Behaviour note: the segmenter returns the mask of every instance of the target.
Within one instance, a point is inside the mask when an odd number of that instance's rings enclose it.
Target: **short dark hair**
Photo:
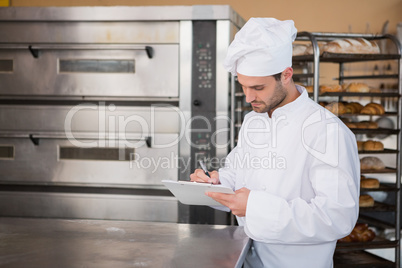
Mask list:
[[[281,74],[283,73],[276,73],[278,74],[274,74],[273,76],[276,81],[280,81],[281,79]]]

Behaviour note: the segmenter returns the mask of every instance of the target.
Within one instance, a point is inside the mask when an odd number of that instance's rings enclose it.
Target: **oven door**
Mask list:
[[[178,201],[164,187],[160,181],[164,179],[178,180],[178,148],[180,117],[177,107],[171,106],[130,107],[101,103],[96,104],[81,104],[72,106],[36,105],[2,105],[0,117],[0,169],[2,173],[0,180],[0,216],[54,217],[108,219],[178,222]]]
[[[25,98],[34,94],[34,98],[54,97],[75,98],[98,98],[103,99],[107,97],[125,98],[129,97],[142,98],[178,97],[179,83],[178,67],[179,55],[179,49],[177,44],[158,44],[150,46],[138,45],[123,45],[119,44],[93,45],[78,44],[72,45],[39,45],[0,46],[0,94],[3,98],[8,96]],[[34,57],[28,47],[32,49],[37,57]]]
[[[165,106],[134,107],[107,105],[102,102],[98,104],[83,104],[72,106],[64,106],[6,105],[0,106],[1,111],[0,122],[3,129],[0,133],[0,145],[1,149],[0,166],[2,173],[2,181],[20,182],[66,183],[68,184],[127,185],[144,187],[148,185],[161,185],[160,180],[165,179],[178,180],[178,151],[180,119],[180,112],[176,106]]]
[[[63,97],[63,100],[70,98],[108,98],[115,97],[122,98],[133,97],[137,98],[178,97],[179,83],[179,21],[156,21],[152,22],[130,21],[63,21],[11,21],[0,24],[0,33],[2,37],[0,45],[0,94],[4,99],[6,96],[28,98],[52,98]]]

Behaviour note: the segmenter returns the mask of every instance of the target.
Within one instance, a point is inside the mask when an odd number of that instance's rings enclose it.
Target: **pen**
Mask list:
[[[201,160],[199,160],[199,163],[202,169],[207,176],[210,177],[209,173],[203,161]]]

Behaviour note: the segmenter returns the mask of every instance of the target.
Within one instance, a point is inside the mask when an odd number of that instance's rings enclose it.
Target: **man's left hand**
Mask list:
[[[235,190],[235,194],[228,194],[211,192],[207,192],[206,195],[207,195],[223,205],[228,207],[232,212],[235,215],[240,217],[244,217],[246,214],[247,203],[250,191],[250,190],[246,188],[242,188],[236,191]]]

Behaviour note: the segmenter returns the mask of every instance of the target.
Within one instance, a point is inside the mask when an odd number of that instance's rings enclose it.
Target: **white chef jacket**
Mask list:
[[[237,217],[239,225],[244,226],[246,234],[252,239],[254,252],[250,252],[247,262],[253,267],[295,268],[296,267],[321,268],[333,266],[333,255],[337,240],[349,234],[356,223],[359,208],[360,166],[355,136],[337,117],[309,98],[305,88],[297,86],[301,95],[294,101],[276,109],[270,118],[266,113],[251,112],[247,114],[240,130],[238,144],[227,157],[225,166],[219,170],[220,183],[236,190],[245,187],[251,190],[249,195],[245,217]]]

